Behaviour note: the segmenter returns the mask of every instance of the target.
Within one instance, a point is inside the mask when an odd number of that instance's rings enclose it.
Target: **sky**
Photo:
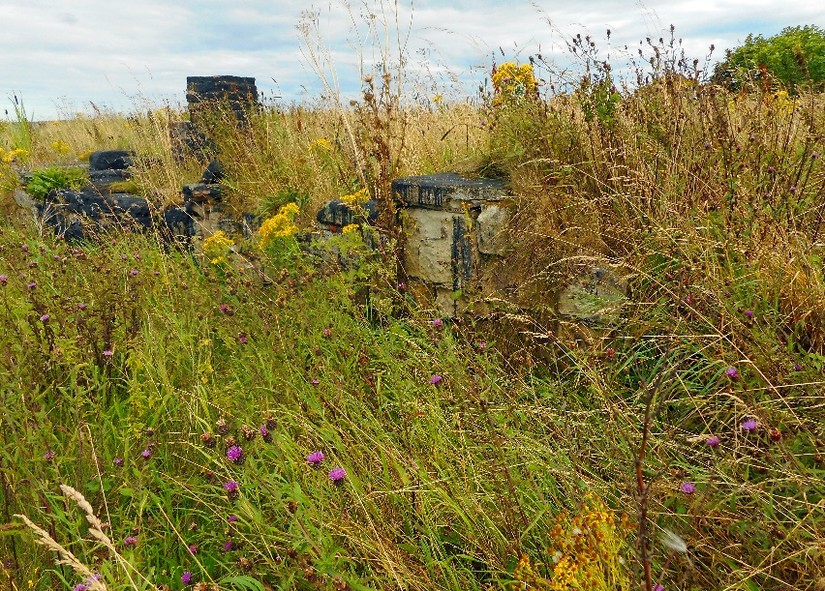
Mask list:
[[[16,96],[32,120],[63,118],[100,109],[125,113],[185,104],[186,76],[228,75],[253,76],[266,103],[312,102],[323,96],[351,98],[357,94],[362,75],[386,53],[395,64],[402,55],[409,96],[474,96],[495,62],[525,61],[539,53],[557,74],[543,74],[550,81],[573,64],[567,44],[574,34],[591,35],[602,59],[609,56],[619,71],[626,62],[625,44],[633,54],[646,37],[669,39],[671,24],[688,57],[699,59],[702,68],[711,43],[716,47],[711,60],[724,58],[724,50],[742,44],[749,33],[769,36],[795,24],[825,26],[825,2],[810,0],[649,0],[645,2],[598,0],[329,0],[313,4],[306,0],[0,0],[0,117],[5,109],[14,116],[13,101]]]

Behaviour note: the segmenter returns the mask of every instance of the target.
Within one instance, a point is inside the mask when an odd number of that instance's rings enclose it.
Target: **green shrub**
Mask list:
[[[27,192],[38,199],[45,199],[48,194],[52,191],[62,189],[70,189],[75,190],[79,189],[88,182],[87,176],[83,169],[77,168],[66,168],[52,167],[39,170],[33,173],[31,178],[26,187]]]

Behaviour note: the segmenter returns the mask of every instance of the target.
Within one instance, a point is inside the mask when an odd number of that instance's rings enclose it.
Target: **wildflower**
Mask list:
[[[694,483],[686,481],[681,483],[680,487],[680,491],[686,494],[694,494],[696,488]]]
[[[332,329],[330,328],[324,328],[322,332],[324,337],[328,338],[332,336]]]
[[[133,547],[137,546],[138,540],[136,536],[132,535],[130,535],[125,538],[123,542],[124,546],[129,547]]]
[[[192,571],[184,571],[184,572],[181,577],[181,581],[184,585],[188,585],[191,583],[193,576],[191,572]]]
[[[55,458],[56,454],[53,450],[50,449],[44,454],[43,459],[48,462],[50,462]]]
[[[139,273],[140,272],[136,269],[131,269],[129,273],[133,277],[138,275]]]
[[[816,160],[819,156],[820,155],[819,152],[815,151],[811,153],[811,159]]]
[[[720,443],[720,438],[716,435],[711,435],[705,442],[709,447],[714,448],[718,447]]]
[[[665,591],[665,590],[664,586],[660,584],[656,584],[654,588],[653,587],[653,591]]]
[[[227,450],[226,455],[227,459],[234,463],[238,464],[242,463],[243,459],[243,451],[241,447],[237,445],[233,445]]]
[[[478,351],[484,351],[487,347],[487,342],[485,341],[481,341],[483,342],[478,343],[476,347]]]
[[[754,419],[750,418],[745,420],[741,423],[741,427],[743,431],[745,431],[749,433],[753,432],[758,429],[759,423]]]
[[[74,586],[73,591],[88,591],[88,586],[84,583],[78,583],[78,584]]]
[[[8,280],[8,276],[4,274],[0,275],[0,284],[5,285],[7,284]]]
[[[795,372],[796,371],[802,371],[803,367],[801,364],[797,363],[795,363],[793,368]]]
[[[40,318],[41,322],[45,323],[49,321],[50,319],[50,315],[48,314],[43,314]]]
[[[230,514],[227,518],[227,523],[234,523],[239,521],[239,517],[238,516],[234,514]]]
[[[198,552],[198,547],[196,544],[192,544],[188,546],[188,551],[192,554],[197,554]]]
[[[319,380],[315,379],[313,379],[310,381],[311,385],[316,386],[320,384]]]
[[[444,324],[442,319],[440,318],[435,318],[432,322],[432,326],[435,328],[442,328]]]
[[[735,367],[731,366],[729,366],[725,371],[726,376],[732,380],[736,380],[739,376],[738,371]]]
[[[239,333],[238,338],[238,340],[239,344],[243,345],[247,344],[248,340],[247,334],[243,333]]]
[[[147,448],[141,452],[141,456],[146,460],[147,460],[151,457],[152,453],[151,449]]]
[[[105,349],[102,353],[103,356],[109,358],[113,357],[113,353],[114,354],[112,349]]]
[[[402,292],[406,291],[407,287],[407,284],[404,282],[399,282],[397,285],[398,290]]]
[[[748,319],[752,319],[754,316],[754,312],[751,310],[749,309],[744,311],[744,316],[748,318]]]
[[[259,430],[261,437],[265,442],[270,443],[272,440],[272,435],[266,425],[261,425],[260,429]]]
[[[216,422],[216,428],[217,426],[218,433],[225,436],[229,433],[229,427],[225,419],[221,418]]]
[[[224,314],[228,316],[230,316],[234,315],[234,312],[231,307],[227,304],[220,304],[219,306],[219,310]]]
[[[321,451],[315,451],[306,456],[306,461],[310,464],[316,467],[325,459],[325,454]]]
[[[795,193],[797,189],[796,185],[792,185],[789,189],[790,193]]]
[[[223,550],[224,552],[228,552],[232,550],[233,549],[233,545],[231,540],[227,540],[224,544],[223,546]]]
[[[124,459],[121,457],[115,457],[113,460],[113,464],[118,467],[122,467],[124,464]]]
[[[437,375],[433,375],[429,380],[429,383],[433,385],[437,385],[442,382],[443,378],[443,376],[439,375],[435,374]]]
[[[328,476],[330,481],[331,481],[335,484],[341,484],[346,476],[346,471],[340,467],[336,467],[330,471]]]
[[[27,284],[27,288],[30,290],[34,290],[37,286],[37,283],[33,281]]]
[[[237,498],[239,495],[239,486],[237,481],[231,480],[224,483],[223,486],[224,489],[227,493],[230,498]]]
[[[292,222],[299,211],[298,205],[294,203],[290,203],[281,207],[276,215],[264,221],[258,231],[259,247],[263,249],[276,239],[285,238],[292,236],[298,232],[298,227]]]
[[[83,311],[87,309],[87,304],[83,303],[79,303],[81,304],[78,304],[78,309],[81,311]]]

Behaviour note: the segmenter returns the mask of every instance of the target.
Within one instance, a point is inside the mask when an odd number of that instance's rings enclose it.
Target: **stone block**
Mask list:
[[[492,204],[494,205],[482,205],[481,210],[476,220],[478,248],[480,253],[487,255],[493,255],[500,256],[505,253],[506,242],[504,233],[506,229],[509,218],[509,210],[504,206]]]
[[[125,170],[132,166],[134,153],[130,151],[122,150],[105,150],[93,152],[89,158],[89,171],[119,170]]]
[[[467,208],[478,207],[483,203],[495,202],[507,199],[505,183],[497,179],[475,178],[468,178],[455,173],[441,173],[430,175],[406,177],[394,180],[392,184],[392,191],[406,207],[422,208],[458,212],[462,212]]]

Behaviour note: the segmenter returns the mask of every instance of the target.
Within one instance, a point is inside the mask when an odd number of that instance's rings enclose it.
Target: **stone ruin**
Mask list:
[[[258,105],[254,78],[219,76],[186,78],[189,120],[172,125],[171,131],[174,149],[190,155],[213,157],[199,182],[182,187],[182,204],[153,213],[144,198],[115,190],[118,182],[129,180],[135,154],[124,151],[102,151],[91,154],[88,171],[89,185],[78,191],[54,191],[44,203],[36,203],[21,190],[15,196],[19,204],[32,209],[36,215],[68,240],[80,240],[103,229],[145,229],[153,226],[168,240],[187,244],[197,235],[207,236],[219,230],[250,235],[258,225],[256,217],[248,213],[239,221],[223,211],[223,167],[214,157],[209,138],[213,109],[221,108],[220,116],[230,115],[241,126],[246,125],[248,110]],[[508,253],[505,236],[514,200],[503,181],[447,173],[395,179],[391,187],[400,205],[400,222],[405,244],[403,262],[411,293],[443,317],[454,317],[463,314],[474,300],[507,299],[498,272]],[[625,300],[626,280],[610,268],[594,266],[548,297],[557,315],[591,327],[614,323]],[[358,215],[344,202],[332,200],[316,216],[322,236],[339,232],[346,225],[361,222],[374,224],[379,212],[375,200],[361,205]]]

